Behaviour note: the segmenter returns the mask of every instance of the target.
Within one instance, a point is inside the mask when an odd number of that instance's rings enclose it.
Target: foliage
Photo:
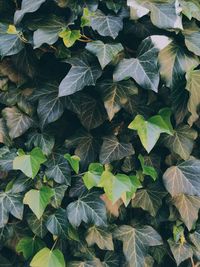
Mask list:
[[[9,0],[0,0],[0,110],[0,266],[25,267],[153,267],[171,266],[196,267],[200,265],[200,165],[199,138],[200,120],[199,115],[200,93],[200,0]]]

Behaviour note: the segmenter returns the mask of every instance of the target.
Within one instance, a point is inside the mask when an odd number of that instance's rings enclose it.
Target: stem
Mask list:
[[[92,40],[91,40],[77,39],[79,40],[77,41],[88,43],[88,42],[92,42]]]
[[[191,262],[192,266],[193,267],[195,267],[196,266],[194,262],[193,257],[190,257]]]
[[[58,239],[58,236],[54,243],[51,249],[52,252],[55,247],[57,243]]]

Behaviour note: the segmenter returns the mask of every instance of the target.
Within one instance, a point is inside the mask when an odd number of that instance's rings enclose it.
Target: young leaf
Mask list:
[[[64,257],[61,251],[57,249],[53,250],[47,249],[49,248],[45,248],[41,250],[35,255],[30,264],[31,267],[64,267],[66,266],[65,263]]]
[[[73,46],[76,41],[81,38],[81,35],[80,30],[75,30],[66,29],[62,30],[59,34],[59,38],[60,37],[62,38],[65,45],[65,46],[69,48],[69,47]]]
[[[142,167],[143,174],[151,176],[154,181],[158,178],[158,176],[157,172],[155,168],[151,166],[148,166],[145,162],[144,157],[140,154],[138,157],[139,160]]]
[[[75,172],[77,175],[79,172],[79,166],[80,158],[77,156],[76,155],[72,156],[70,154],[66,154],[65,153],[64,158],[66,158],[72,168]]]
[[[95,186],[98,186],[99,182],[100,182],[101,176],[104,170],[103,165],[99,163],[91,163],[89,166],[89,167],[88,171],[84,174],[83,179],[84,183],[88,190]]]
[[[25,194],[24,201],[23,199],[24,204],[28,205],[33,212],[39,220],[42,216],[44,212],[45,209],[50,202],[51,198],[53,195],[53,190],[50,188],[46,186],[44,186],[39,190],[32,189]]]
[[[46,161],[46,157],[43,154],[41,150],[41,149],[36,147],[28,154],[23,154],[16,157],[13,162],[13,169],[16,170],[20,170],[27,176],[31,178],[34,178],[37,174],[40,168],[41,164],[42,164]]]

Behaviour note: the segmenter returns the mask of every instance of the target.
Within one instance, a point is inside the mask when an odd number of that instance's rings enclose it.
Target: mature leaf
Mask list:
[[[103,267],[118,267],[120,263],[119,255],[118,255],[115,253],[108,251],[105,256],[103,263],[102,261]]]
[[[5,121],[2,117],[0,120],[0,143],[2,143],[9,146],[10,144],[11,146],[12,142],[8,134],[8,131],[6,126]]]
[[[163,176],[163,181],[165,186],[167,190],[173,197],[183,193],[183,194],[187,194],[193,196],[200,196],[200,161],[196,159],[190,159],[176,166],[173,166],[167,169]]]
[[[91,17],[91,26],[93,30],[97,30],[98,33],[103,36],[109,36],[113,38],[114,40],[118,35],[119,31],[121,31],[123,27],[123,25],[122,18],[118,16],[106,15],[102,12],[99,10],[97,10]]]
[[[190,231],[197,220],[198,218],[198,214],[200,207],[200,199],[199,197],[191,196],[183,194],[182,194],[175,196],[173,199],[173,204],[175,205],[179,212],[181,216],[181,218],[187,227],[189,231]]]
[[[159,234],[150,226],[145,226],[142,228],[135,228],[131,226],[126,225],[122,225],[115,231],[114,236],[117,239],[122,241],[123,243],[123,251],[127,261],[129,264],[135,267],[143,267],[144,265],[145,257],[147,254],[147,248],[150,246],[155,246],[160,245],[162,244],[162,240]]]
[[[196,230],[195,232],[189,234],[189,238],[193,245],[194,245],[193,250],[196,257],[199,258],[200,252],[200,245],[199,247],[200,242],[200,238],[199,225],[197,225]]]
[[[77,201],[70,203],[67,207],[67,214],[69,222],[74,226],[77,227],[81,224],[82,221],[86,223],[92,223],[98,226],[106,226],[106,211],[105,206],[98,193],[99,192],[92,191],[94,192],[89,192],[82,195]]]
[[[134,154],[134,150],[131,143],[120,143],[118,139],[114,136],[107,136],[109,137],[104,137],[104,139],[103,143],[101,147],[100,154],[100,161],[103,165],[104,164],[110,163],[116,160],[120,160],[125,157]]]
[[[195,19],[200,20],[200,4],[198,0],[181,0],[180,3],[180,4],[182,8],[182,13],[186,16],[187,16],[190,21],[193,18],[197,18]]]
[[[41,164],[45,162],[46,161],[46,157],[43,154],[40,148],[36,147],[30,153],[26,155],[24,152],[15,158],[13,162],[13,169],[16,170],[20,170],[27,176],[31,178],[34,178],[37,174],[40,168]]]
[[[200,37],[200,31],[199,33],[200,28],[194,23],[189,25],[189,24],[184,25],[184,29],[183,34],[185,38],[185,43],[188,50],[192,52],[196,55],[200,56],[200,46],[198,41]]]
[[[51,204],[54,208],[58,208],[60,207],[66,191],[68,187],[69,186],[63,185],[59,185],[61,186],[57,186],[53,188],[54,194],[52,198]]]
[[[59,97],[70,95],[78,91],[82,90],[85,86],[94,85],[95,85],[96,80],[100,77],[102,72],[101,71],[100,66],[94,61],[93,56],[90,55],[86,53],[78,57],[71,58],[71,59],[67,61],[68,63],[72,65],[72,66],[66,77],[63,79],[59,87]]]
[[[110,122],[111,121],[116,113],[128,102],[130,96],[138,93],[138,90],[136,86],[133,82],[129,80],[129,81],[116,82],[110,81],[105,81],[99,84],[99,90],[102,96],[107,113],[109,117]]]
[[[123,46],[119,43],[108,43],[106,44],[101,41],[94,41],[92,42],[87,44],[86,49],[90,52],[97,56],[102,69],[107,65],[114,59],[117,54],[123,50]]]
[[[152,150],[159,138],[161,133],[166,133],[170,135],[172,135],[173,131],[172,126],[170,121],[171,111],[167,108],[166,108],[159,111],[159,115],[154,115],[156,116],[151,117],[147,120],[145,120],[143,116],[139,115],[137,115],[133,121],[129,124],[128,128],[132,129],[133,130],[137,130],[137,132],[140,138],[141,142],[148,153]]]
[[[62,238],[64,238],[65,237],[67,233],[68,223],[67,218],[67,214],[65,210],[61,208],[55,212],[55,214],[50,215],[46,223],[47,228],[49,232],[50,232],[54,235],[59,236]]]
[[[145,162],[145,158],[140,154],[138,158],[140,162],[142,169],[143,174],[150,176],[151,176],[154,181],[158,178],[158,175],[156,169],[152,166]]]
[[[188,121],[190,125],[190,126],[197,120],[199,116],[197,112],[200,104],[200,96],[199,92],[200,90],[199,86],[200,80],[200,70],[195,70],[188,72],[186,75],[187,82],[186,89],[189,91],[190,95],[188,103],[188,109],[191,113],[191,116],[190,116]]]
[[[97,244],[98,247],[103,250],[114,250],[114,247],[112,239],[112,234],[108,231],[105,229],[94,226],[90,228],[89,228],[87,232],[86,239],[88,246],[93,246],[91,245]]]
[[[109,214],[115,217],[119,217],[119,209],[122,204],[122,200],[121,199],[116,202],[113,204],[111,200],[109,200],[106,194],[104,194],[99,197],[104,201],[106,208],[106,209],[108,213]]]
[[[15,13],[14,19],[15,23],[16,24],[20,23],[26,13],[31,13],[37,11],[44,2],[46,2],[46,0],[35,0],[34,2],[31,0],[22,0],[21,9],[22,10],[17,10]]]
[[[199,61],[197,57],[186,52],[183,48],[172,42],[161,51],[160,51],[158,59],[159,59],[160,70],[161,78],[165,81],[166,85],[170,87],[170,86],[174,85],[177,80],[180,81],[185,74],[185,73],[199,65]]]
[[[168,135],[164,136],[162,140],[163,144],[170,149],[171,152],[174,153],[178,154],[182,159],[187,160],[189,157],[193,149],[194,143],[194,141],[197,137],[197,132],[193,129],[191,128],[187,125],[179,125],[175,130],[173,135],[172,136]]]
[[[47,249],[49,248],[45,248],[41,250],[35,255],[30,264],[31,267],[42,267],[40,266],[47,267],[66,267],[64,257],[61,251],[57,249],[53,250]]]
[[[18,137],[25,133],[29,128],[33,126],[33,120],[28,116],[23,113],[16,107],[12,107],[10,108],[8,107],[2,110],[2,114],[6,122],[9,132],[9,136],[13,139]]]
[[[113,77],[115,81],[119,81],[127,78],[132,77],[139,85],[145,89],[152,90],[156,92],[158,91],[159,79],[158,63],[157,59],[159,50],[163,49],[170,41],[168,37],[162,36],[163,37],[157,36],[151,36],[142,41],[138,49],[136,58],[127,59],[123,59],[119,64],[116,69]]]
[[[23,199],[24,204],[27,204],[39,220],[42,216],[44,212],[45,209],[50,202],[51,198],[53,195],[53,190],[50,188],[46,186],[44,186],[39,190],[32,189],[25,194],[24,201]]]
[[[45,243],[43,241],[36,237],[27,237],[29,236],[22,238],[18,243],[16,247],[16,251],[19,253],[22,253],[24,258],[27,260],[33,256],[40,250],[44,247],[45,247]]]
[[[40,219],[36,219],[38,218],[32,213],[33,214],[28,214],[27,219],[28,224],[33,233],[37,236],[41,238],[45,238],[44,237],[47,233],[48,232],[46,226],[47,216],[48,215],[44,214],[43,215]]]
[[[4,227],[7,223],[9,218],[9,213],[11,214],[18,219],[22,220],[24,208],[22,201],[22,196],[21,198],[20,194],[12,194],[14,193],[7,191],[9,192],[1,192],[0,195],[0,228]]]
[[[182,243],[184,244],[179,243],[175,243],[172,239],[169,239],[168,242],[170,246],[171,251],[174,257],[177,264],[177,266],[179,266],[181,262],[182,262],[191,257],[192,259],[193,253],[191,246],[187,243]]]

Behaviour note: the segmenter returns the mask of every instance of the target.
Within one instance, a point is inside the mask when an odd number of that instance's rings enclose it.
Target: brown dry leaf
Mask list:
[[[105,195],[107,194],[104,194],[99,197],[104,201],[104,202],[106,206],[107,211],[112,215],[116,217],[120,216],[119,215],[119,209],[122,204],[123,203],[121,199],[117,201],[117,202],[113,204],[111,200],[109,200],[107,196]]]

